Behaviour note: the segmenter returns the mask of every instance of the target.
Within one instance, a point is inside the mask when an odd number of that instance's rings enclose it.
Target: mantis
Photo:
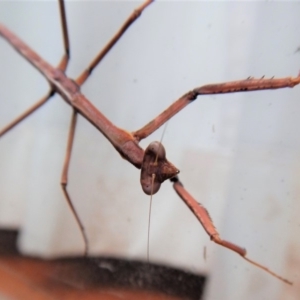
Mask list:
[[[141,157],[143,157],[142,151],[135,143],[145,137],[169,118],[174,115],[176,111],[181,109],[190,102],[196,101],[197,94],[206,93],[218,93],[242,91],[247,89],[255,90],[271,88],[270,89],[291,86],[299,83],[299,77],[289,78],[284,78],[280,79],[276,78],[250,78],[245,79],[232,83],[223,85],[205,85],[201,88],[192,90],[184,95],[171,109],[160,117],[156,118],[157,125],[152,128],[150,125],[136,131],[131,136],[126,133],[123,134],[128,136],[124,139],[130,141],[133,148],[127,149],[125,145],[125,150],[116,143],[121,139],[122,141],[124,136],[118,136],[118,130],[111,124],[109,124],[109,132],[104,132],[102,125],[104,124],[97,124],[103,117],[92,119],[89,113],[90,107],[88,108],[74,105],[76,110],[77,110],[89,120],[92,124],[97,126],[102,130],[104,135],[108,138],[119,153],[137,167],[141,167]],[[54,87],[55,91],[61,94],[65,100],[70,102],[70,100],[74,95],[79,92],[77,85],[67,80],[62,72],[50,68],[49,70],[48,79]],[[186,195],[179,182],[175,178],[173,182],[175,185],[176,190],[183,198],[192,199]],[[242,248],[235,248],[225,243],[224,245],[235,249],[238,253],[243,255]],[[64,69],[66,64],[66,59],[64,58],[61,62],[60,68]],[[159,177],[155,171],[150,171],[150,175],[155,174],[156,179]],[[67,158],[64,174],[66,176],[66,170],[69,162]],[[151,194],[152,188],[150,184],[150,190],[146,190],[147,194]],[[80,82],[85,80],[83,75],[78,81]],[[64,177],[62,181],[66,185],[66,178]],[[152,181],[152,175],[147,179]],[[176,171],[174,168],[174,172],[171,175],[175,175]],[[202,220],[204,223],[210,220]],[[205,210],[203,215],[207,216]],[[194,209],[192,204],[190,204],[191,208]],[[1,33],[5,36],[5,31]],[[90,110],[94,112],[94,107]],[[142,5],[142,9],[146,8]],[[105,122],[104,127],[107,125]]]

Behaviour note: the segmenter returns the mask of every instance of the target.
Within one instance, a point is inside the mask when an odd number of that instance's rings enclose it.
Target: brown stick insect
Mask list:
[[[114,45],[122,37],[121,42],[127,37],[123,35],[128,28],[153,1],[147,1],[139,6],[130,16],[122,27],[106,45],[85,71],[78,76],[74,75],[75,80],[70,80],[65,74],[69,58],[69,46],[67,25],[63,7],[64,3],[60,1],[62,15],[63,35],[65,53],[59,64],[55,67],[48,63],[10,31],[1,25],[0,34],[5,39],[42,74],[50,84],[50,90],[39,102],[14,122],[2,129],[1,136],[5,134],[18,123],[47,102],[55,94],[59,94],[73,109],[67,148],[66,158],[64,162],[63,173],[61,180],[62,189],[76,219],[85,242],[85,251],[87,255],[89,243],[88,232],[84,230],[84,221],[81,221],[80,212],[73,205],[73,196],[69,194],[67,187],[68,179],[68,171],[76,123],[79,114],[98,129],[112,145],[123,158],[141,171],[141,178],[142,188],[146,194],[155,194],[165,180],[170,179],[176,192],[203,225],[205,230],[213,241],[239,254],[247,260],[246,251],[241,247],[220,238],[205,208],[197,202],[185,188],[177,176],[178,169],[174,160],[167,161],[168,154],[164,154],[167,150],[158,142],[151,144],[144,149],[138,144],[189,104],[199,101],[200,96],[205,95],[228,94],[240,92],[291,87],[298,85],[300,81],[299,77],[289,77],[279,78],[270,76],[256,78],[250,77],[231,82],[204,85],[184,91],[175,102],[150,122],[136,130],[129,132],[118,127],[112,122],[92,104],[92,100],[85,96],[83,84],[100,61],[104,64],[106,55],[116,49],[118,45],[111,50]],[[257,265],[261,268],[280,279],[290,284],[290,282],[270,271],[261,265]],[[139,101],[142,101],[143,95],[139,95]]]

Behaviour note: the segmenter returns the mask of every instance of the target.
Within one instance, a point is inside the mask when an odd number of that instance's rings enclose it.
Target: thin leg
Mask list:
[[[132,133],[136,140],[139,141],[147,137],[155,131],[175,115],[189,104],[193,102],[197,97],[202,95],[217,94],[244,92],[254,91],[258,90],[275,89],[283,88],[292,87],[300,83],[300,74],[296,77],[274,78],[274,77],[267,79],[263,77],[258,79],[250,77],[244,80],[205,85],[200,87],[198,87],[189,92],[185,94],[173,103],[166,109],[155,118],[140,129]]]
[[[68,172],[70,161],[71,154],[74,138],[76,125],[77,117],[77,113],[74,109],[73,112],[70,127],[67,145],[66,155],[64,163],[62,175],[61,180],[61,184],[65,197],[74,216],[79,227],[84,240],[85,247],[84,251],[84,255],[86,256],[88,252],[88,241],[83,224],[80,219],[78,214],[74,206],[67,190],[68,178]]]
[[[197,218],[200,222],[207,233],[210,236],[211,240],[218,244],[235,252],[242,256],[245,260],[263,270],[282,281],[291,285],[293,283],[278,275],[262,265],[255,262],[246,257],[246,250],[230,242],[221,239],[206,209],[191,196],[186,190],[183,186],[178,177],[172,178],[173,186],[176,192],[179,196],[187,205]]]
[[[39,101],[31,107],[10,123],[7,125],[1,130],[0,131],[0,137],[2,136],[18,124],[26,118],[33,113],[50,99],[54,94],[54,93],[52,90]]]
[[[75,131],[77,117],[77,113],[74,109],[71,122],[67,148],[66,156],[63,169],[61,184],[64,194],[69,205],[80,229],[84,240],[85,246],[84,254],[87,255],[88,251],[88,241],[86,233],[83,225],[77,213],[69,195],[67,190],[68,176],[68,171],[70,160]],[[120,29],[104,48],[91,63],[85,71],[76,80],[77,84],[82,85],[86,80],[92,72],[93,70],[100,62],[121,37],[133,22],[140,16],[142,12],[153,0],[148,0],[135,10],[129,17]],[[69,50],[69,43],[66,18],[65,12],[64,1],[60,0],[59,2],[61,15],[61,19],[63,31],[65,54],[60,63],[60,68],[63,68],[67,63],[70,55]]]
[[[94,68],[98,65],[108,52],[109,52],[122,36],[125,32],[130,26],[141,14],[146,7],[151,4],[154,0],[146,0],[144,3],[134,10],[119,30],[100,52],[90,64],[87,68],[76,80],[77,84],[81,86],[87,79],[91,74]]]
[[[64,54],[59,64],[58,63],[58,68],[62,70],[63,71],[65,71],[69,61],[70,54],[69,45],[69,41],[66,16],[64,2],[63,0],[59,0],[59,8],[62,27],[62,31],[64,47]],[[55,93],[51,86],[51,90],[47,93],[49,94],[46,95],[35,104],[10,123],[3,128],[0,132],[0,137],[2,136],[26,118],[33,113],[50,99]]]
[[[62,31],[64,47],[64,54],[59,64],[59,68],[64,71],[66,70],[67,65],[69,61],[70,55],[70,48],[68,32],[67,26],[67,22],[65,9],[65,5],[64,0],[59,0],[59,7],[61,23],[62,27]]]

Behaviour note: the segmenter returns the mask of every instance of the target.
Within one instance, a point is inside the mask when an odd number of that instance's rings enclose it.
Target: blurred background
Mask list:
[[[207,208],[222,237],[246,248],[250,257],[294,282],[294,287],[287,286],[260,270],[250,265],[235,254],[212,243],[196,219],[175,193],[169,181],[163,184],[159,193],[154,196],[151,220],[150,261],[209,277],[204,299],[299,299],[300,289],[300,188],[298,179],[300,174],[300,141],[299,134],[300,88],[288,89],[222,95],[202,96],[169,121],[163,141],[168,159],[180,169],[180,178],[189,192]],[[148,8],[95,70],[81,90],[93,104],[118,126],[130,131],[140,128],[186,92],[201,85],[256,77],[276,77],[297,76],[300,69],[300,2],[288,2],[171,2],[159,1]],[[7,134],[0,140],[0,228],[21,228],[17,246],[23,254],[49,258],[83,254],[83,242],[78,228],[61,191],[60,180],[71,114],[71,108],[56,95],[37,112]],[[146,261],[149,199],[142,191],[139,182],[139,171],[122,158],[101,134],[83,118],[79,117],[69,173],[69,192],[88,233],[90,254]],[[67,1],[66,6],[71,48],[71,61],[67,71],[68,76],[76,78],[106,43],[140,2],[130,1]],[[1,1],[0,6],[0,20],[52,65],[57,65],[63,52],[58,6],[55,1]],[[0,129],[46,94],[48,87],[43,77],[10,47],[4,40],[0,38]],[[145,148],[152,140],[161,140],[162,128],[140,143]]]

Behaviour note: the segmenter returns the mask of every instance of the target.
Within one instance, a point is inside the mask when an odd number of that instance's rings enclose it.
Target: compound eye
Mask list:
[[[166,153],[164,146],[159,142],[157,141],[153,141],[155,142],[151,142],[148,147],[147,147],[145,151],[145,155],[148,155],[148,153],[155,156],[155,159],[159,160],[164,159],[165,159]]]

